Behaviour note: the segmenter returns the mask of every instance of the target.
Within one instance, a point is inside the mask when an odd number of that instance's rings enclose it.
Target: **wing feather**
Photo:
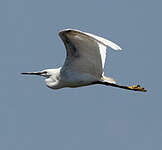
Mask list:
[[[61,32],[60,30],[59,35],[63,41],[66,48],[67,54],[67,56],[65,62],[63,66],[64,70],[69,70],[83,73],[87,73],[92,75],[98,78],[102,77],[103,73],[104,66],[106,57],[106,47],[108,46],[116,50],[121,50],[121,48],[117,45],[114,43],[110,41],[92,34],[79,31],[80,30],[67,29],[62,31]]]
[[[86,34],[92,37],[98,41],[99,42],[105,45],[106,46],[108,46],[115,50],[121,50],[123,49],[116,44],[111,41],[101,37],[94,35],[93,34],[84,32]]]

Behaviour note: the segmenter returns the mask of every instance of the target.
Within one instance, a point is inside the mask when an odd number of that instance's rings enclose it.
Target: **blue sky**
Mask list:
[[[42,150],[47,149],[51,150],[55,149],[60,150],[105,150],[109,149],[114,150],[149,150],[162,149],[162,124],[161,78],[162,72],[160,68],[162,51],[161,50],[162,21],[161,16],[162,13],[161,8],[162,2],[157,0],[138,0],[134,1],[130,0],[106,0],[96,1],[84,0],[80,1],[72,0],[65,1],[61,0],[13,0],[0,1],[0,16],[1,20],[0,29],[0,52],[1,50],[0,61],[1,74],[0,83],[0,117],[1,121],[0,126],[0,149],[7,150]],[[123,48],[122,52],[112,50],[108,48],[105,70],[105,74],[116,79],[118,83],[127,85],[140,84],[149,90],[147,93],[133,92],[115,88],[98,85],[73,89],[67,88],[59,90],[51,90],[46,87],[43,78],[33,76],[27,77],[20,75],[21,72],[30,71],[37,71],[48,68],[56,68],[63,65],[65,57],[65,48],[57,33],[64,28],[74,28],[96,34],[107,38],[118,44]]]

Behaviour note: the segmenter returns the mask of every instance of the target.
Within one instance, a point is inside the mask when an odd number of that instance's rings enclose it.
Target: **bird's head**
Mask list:
[[[27,75],[37,75],[42,76],[46,78],[45,80],[46,84],[49,88],[53,88],[58,85],[60,72],[60,68],[56,68],[58,69],[46,69],[41,71],[35,72],[24,72],[20,74]]]

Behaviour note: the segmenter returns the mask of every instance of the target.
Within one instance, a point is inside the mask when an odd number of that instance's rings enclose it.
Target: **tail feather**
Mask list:
[[[113,78],[109,77],[103,76],[102,80],[104,81],[102,82],[106,82],[115,84],[116,82]]]

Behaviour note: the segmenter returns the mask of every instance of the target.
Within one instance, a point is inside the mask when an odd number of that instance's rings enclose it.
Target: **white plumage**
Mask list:
[[[45,81],[46,81],[47,86],[53,89],[58,89],[66,87],[77,87],[89,85],[94,84],[101,84],[118,87],[126,89],[140,91],[145,90],[139,86],[128,87],[115,84],[115,80],[109,77],[104,76],[104,67],[106,56],[106,50],[107,46],[115,50],[122,50],[118,45],[108,40],[98,36],[88,33],[77,30],[70,29],[66,29],[59,32],[59,35],[62,40],[63,41],[66,48],[66,57],[65,62],[62,68],[52,69],[48,69],[38,72],[26,72],[21,74],[40,75],[46,77]]]
[[[103,74],[105,61],[106,57],[106,47],[109,46],[119,50],[121,50],[121,48],[114,43],[112,42],[97,36],[87,33],[76,30],[67,29],[60,32],[59,34],[65,45],[67,53],[67,56],[64,64],[62,68],[62,69],[64,72],[68,72],[70,71],[75,72],[81,74],[91,75],[92,76],[98,80],[102,78]]]

